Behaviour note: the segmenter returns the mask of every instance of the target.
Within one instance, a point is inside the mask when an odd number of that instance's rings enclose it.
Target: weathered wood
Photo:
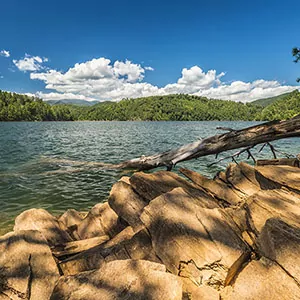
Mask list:
[[[258,160],[256,162],[256,166],[274,165],[286,165],[295,167],[299,167],[299,160],[296,158],[282,158],[280,159],[276,159]]]
[[[300,115],[294,118],[282,121],[272,121],[239,130],[230,131],[230,132],[214,136],[188,144],[182,146],[176,149],[172,149],[168,151],[150,156],[144,156],[130,160],[114,165],[110,165],[111,168],[124,169],[149,170],[158,167],[166,166],[170,171],[173,166],[180,162],[204,156],[215,154],[234,149],[252,146],[259,144],[281,139],[300,136]]]

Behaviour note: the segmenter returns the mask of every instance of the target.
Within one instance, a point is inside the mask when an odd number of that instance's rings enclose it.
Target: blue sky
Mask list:
[[[298,9],[298,1],[219,1],[135,1],[99,1],[92,0],[78,1],[54,0],[50,1],[22,0],[11,0],[0,3],[1,11],[0,26],[1,30],[0,49],[0,89],[38,95],[46,100],[72,98],[91,100],[120,99],[124,98],[173,93],[186,93],[245,102],[259,98],[271,96],[299,88],[295,80],[300,74],[300,65],[294,64],[290,49],[300,45],[298,30],[300,23]]]

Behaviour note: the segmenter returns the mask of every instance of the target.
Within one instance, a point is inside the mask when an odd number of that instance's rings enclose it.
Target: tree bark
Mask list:
[[[169,170],[179,162],[214,154],[218,154],[225,151],[246,147],[281,139],[300,136],[300,114],[297,117],[282,121],[272,121],[239,130],[233,130],[227,133],[217,135],[182,146],[176,149],[172,149],[168,151],[149,156],[144,156],[119,163],[120,164],[110,165],[110,167],[120,169],[151,170],[149,169],[165,166]]]

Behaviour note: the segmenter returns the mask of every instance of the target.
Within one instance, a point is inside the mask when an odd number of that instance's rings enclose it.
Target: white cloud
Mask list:
[[[128,60],[126,60],[125,64],[124,62],[116,61],[114,64],[113,70],[116,76],[123,76],[125,77],[125,81],[132,82],[140,81],[144,78],[144,74],[145,70],[140,66],[142,65],[135,64]]]
[[[26,54],[25,53],[25,57],[19,60],[13,60],[13,62],[19,70],[24,72],[29,71],[38,71],[44,69],[44,68],[42,65],[42,63],[46,62],[49,60],[46,58],[42,58],[38,56],[33,56]]]
[[[49,70],[44,72],[35,72],[30,74],[30,79],[44,81],[46,89],[53,91],[49,93],[39,93],[39,97],[48,100],[53,99],[57,100],[62,99],[105,100],[119,100],[123,98],[131,98],[155,95],[162,95],[180,93],[184,93],[212,98],[245,102],[252,101],[256,99],[273,96],[294,90],[296,86],[283,85],[276,81],[269,81],[261,79],[251,82],[235,81],[231,83],[227,83],[221,80],[225,75],[224,71],[218,74],[216,70],[203,71],[199,66],[194,66],[190,68],[184,68],[181,73],[181,77],[175,82],[162,87],[158,87],[144,81],[145,70],[150,70],[151,67],[143,67],[128,60],[124,62],[116,60],[113,64],[108,58],[101,57],[85,62],[76,64],[71,68],[65,72],[54,70]],[[40,58],[33,60],[39,64],[46,61]],[[40,69],[33,68],[33,72]]]
[[[47,101],[50,100],[63,100],[70,99],[75,100],[73,99],[79,100],[83,100],[90,101],[97,100],[94,98],[87,97],[83,95],[78,95],[70,93],[66,93],[62,94],[58,93],[49,93],[37,92],[34,96],[41,98]]]
[[[10,51],[6,50],[5,51],[4,49],[0,51],[0,56],[9,57],[10,57]]]
[[[148,66],[144,67],[144,69],[150,71],[154,71],[154,67],[153,69],[151,66]]]

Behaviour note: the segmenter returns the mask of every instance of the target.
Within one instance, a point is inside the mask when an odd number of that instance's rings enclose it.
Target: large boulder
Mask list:
[[[84,218],[83,214],[74,209],[69,209],[63,213],[59,218],[58,220],[67,228],[71,228],[75,226],[79,226],[77,225],[80,224]]]
[[[49,299],[56,283],[59,278],[59,272],[46,240],[39,231],[25,230],[27,231],[22,231],[12,232],[0,237],[0,299],[6,299],[1,296],[6,295],[8,299],[28,299],[32,300]]]
[[[218,199],[226,201],[228,204],[235,205],[239,204],[243,199],[243,194],[238,191],[233,189],[227,184],[225,182],[219,181],[214,180],[206,177],[196,172],[192,171],[188,169],[180,168],[180,172],[201,188],[203,188],[218,198]]]
[[[81,213],[74,209],[69,209],[61,215],[58,220],[60,223],[62,228],[67,231],[74,240],[76,240],[80,239],[77,232],[78,225],[82,222],[82,220],[86,217],[87,213]]]
[[[66,231],[62,230],[60,222],[52,215],[44,209],[29,209],[20,214],[15,220],[14,231],[23,230],[36,230],[40,231],[42,235],[43,235],[50,245],[54,245],[66,243],[72,241],[71,237]]]
[[[142,224],[139,217],[141,214],[143,209],[148,203],[142,199],[139,195],[135,193],[131,186],[123,181],[119,181],[113,185],[110,195],[108,199],[108,202],[110,206],[117,214],[119,216],[124,220],[131,226],[134,228],[138,227]]]
[[[55,289],[51,298],[53,300],[63,299],[76,300],[96,300],[100,299],[111,300],[152,300],[162,299],[167,300],[182,300],[182,283],[178,277],[166,272],[165,266],[152,262],[141,260],[118,260],[104,264],[100,269],[82,273],[72,276],[65,276],[61,277]]]
[[[300,291],[299,284],[293,279],[277,264],[263,257],[258,261],[251,261],[242,271],[237,277],[233,286],[229,286],[223,291],[221,299],[228,300],[257,300],[261,299],[284,300],[293,300],[300,299]]]
[[[57,258],[64,257],[79,253],[95,247],[109,240],[109,236],[101,236],[99,237],[95,237],[93,238],[69,242],[64,244],[60,244],[52,247],[51,250],[52,252]]]
[[[120,222],[118,215],[111,208],[107,202],[105,203],[100,203],[95,205],[81,223],[78,224],[77,232],[80,239],[86,239],[94,237],[107,235],[111,237],[115,236],[118,233],[126,227]]]
[[[133,189],[144,199],[149,202],[160,195],[170,191],[175,188],[180,187],[187,191],[192,192],[197,194],[201,194],[202,189],[184,179],[176,174],[172,172],[164,171],[159,171],[157,172],[148,174],[143,172],[138,172],[133,175],[130,179],[130,183]],[[215,201],[211,196],[211,202]]]
[[[250,250],[241,238],[241,233],[238,228],[228,215],[221,208],[212,208],[206,198],[201,200],[193,197],[181,188],[177,188],[154,199],[145,209],[141,216],[141,220],[149,231],[152,239],[153,248],[156,254],[172,273],[189,278],[198,285],[205,284],[218,289],[225,285],[225,283],[230,281],[249,255]]]
[[[296,167],[288,166],[280,166],[271,165],[267,166],[258,166],[254,169],[259,173],[266,178],[275,182],[290,189],[300,191],[300,168]]]
[[[259,252],[260,250],[261,254],[275,262],[299,283],[300,283],[300,255],[299,257],[300,249],[300,227],[293,226],[281,220],[276,218],[268,219],[262,230],[258,240]]]
[[[257,171],[257,169],[243,162],[242,162],[238,164],[232,164],[234,163],[229,164],[225,172],[225,177],[226,175],[225,181],[229,183],[235,189],[240,192],[244,193],[245,196],[250,196],[262,190],[281,189],[281,184],[267,178]]]
[[[150,237],[147,231],[142,227],[137,233],[130,227],[128,227],[112,239],[96,247],[80,253],[61,262],[60,267],[65,275],[70,275],[85,271],[99,268],[106,262],[114,260],[137,259],[142,259],[156,262],[160,262],[153,250]]]
[[[210,300],[220,300],[220,295],[218,291],[206,285],[200,285],[202,286],[197,285],[194,283],[188,278],[180,277],[183,283],[183,295],[182,300]]]
[[[300,225],[300,195],[295,193],[290,192],[285,190],[263,190],[265,191],[260,191],[247,199],[247,203],[245,207],[249,215],[249,224],[255,234],[258,235],[261,231],[266,221],[270,218],[280,218],[298,226]]]

